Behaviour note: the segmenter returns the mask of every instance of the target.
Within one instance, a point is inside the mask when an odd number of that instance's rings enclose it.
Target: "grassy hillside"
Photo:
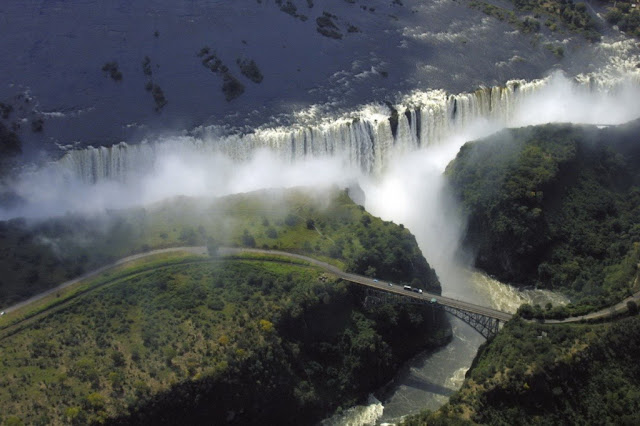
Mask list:
[[[436,424],[468,424],[472,423],[498,425],[583,424],[606,424],[635,425],[640,422],[640,370],[636,355],[640,349],[640,318],[633,317],[606,324],[580,325],[543,325],[516,320],[509,322],[495,339],[481,348],[461,390],[452,396],[449,403],[436,413],[426,413],[407,420],[405,425]]]
[[[440,288],[435,274],[423,257],[412,235],[405,229],[373,217],[351,201],[345,192],[335,189],[320,193],[301,189],[289,191],[275,190],[206,200],[181,197],[146,208],[110,212],[89,217],[71,215],[34,223],[18,219],[0,223],[0,270],[5,271],[0,280],[0,309],[83,273],[128,255],[153,249],[176,246],[215,244],[279,249],[302,253],[330,261],[347,270],[402,282],[439,292]]]
[[[339,406],[352,404],[389,380],[402,361],[444,338],[445,322],[442,315],[417,308],[382,307],[371,310],[362,309],[363,291],[317,269],[288,263],[253,260],[222,260],[194,257],[178,264],[155,264],[151,271],[144,262],[120,271],[124,278],[112,277],[111,283],[76,299],[51,314],[28,323],[20,331],[0,340],[0,423],[49,424],[104,422],[147,424],[170,423],[209,424],[212,418],[242,424],[265,423],[310,424]]]
[[[389,381],[402,363],[423,349],[444,343],[449,328],[442,312],[418,307],[384,306],[364,309],[364,290],[310,266],[274,256],[254,255],[231,259],[166,252],[113,269],[0,318],[0,424],[78,424],[97,423],[132,424],[210,424],[212,420],[240,424],[312,424],[341,406],[348,407]],[[422,256],[412,235],[404,228],[371,216],[350,200],[344,191],[332,190],[321,193],[294,191],[266,191],[211,200],[181,198],[145,209],[112,212],[91,218],[69,216],[37,223],[14,220],[3,224],[3,267],[14,265],[3,279],[4,302],[26,296],[70,276],[134,252],[169,246],[224,245],[274,248],[309,254],[349,270],[440,291],[436,275]],[[36,279],[19,281],[26,271],[36,271]]]
[[[514,284],[531,285],[563,291],[588,309],[613,304],[639,288],[637,265],[640,258],[640,172],[637,167],[640,159],[640,121],[605,129],[567,125],[552,125],[506,130],[481,141],[466,144],[445,171],[451,186],[469,217],[465,244],[474,251],[476,265],[500,279]]]

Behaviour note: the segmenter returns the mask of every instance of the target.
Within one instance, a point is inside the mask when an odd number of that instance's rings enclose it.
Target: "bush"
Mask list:
[[[252,248],[256,246],[256,243],[254,238],[246,229],[242,237],[242,242],[243,246]]]
[[[275,228],[271,227],[267,229],[266,234],[268,238],[276,239],[278,236],[278,234]]]
[[[263,76],[257,65],[254,60],[242,59],[238,58],[236,62],[240,68],[242,74],[249,79],[255,83],[261,83],[263,79]]]
[[[298,216],[297,216],[293,214],[288,214],[285,219],[285,224],[292,227],[297,225],[299,220]]]

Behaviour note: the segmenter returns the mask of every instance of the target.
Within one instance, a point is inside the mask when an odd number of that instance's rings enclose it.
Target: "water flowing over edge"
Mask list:
[[[189,135],[161,138],[136,144],[121,143],[106,147],[92,147],[69,151],[50,166],[57,169],[57,174],[89,184],[105,181],[128,182],[153,170],[159,158],[168,155],[197,155],[201,158],[221,154],[235,161],[248,160],[257,150],[266,149],[285,162],[294,162],[310,158],[340,156],[352,167],[371,175],[382,175],[392,156],[443,143],[453,135],[461,133],[480,120],[492,123],[494,129],[544,123],[554,121],[568,121],[598,124],[616,124],[609,122],[597,122],[603,116],[595,107],[589,118],[575,116],[576,105],[562,105],[563,97],[577,99],[578,104],[592,103],[590,96],[620,96],[631,87],[637,90],[640,86],[640,71],[631,59],[624,60],[612,54],[611,65],[591,74],[582,74],[570,79],[557,72],[543,79],[531,81],[510,80],[504,86],[481,87],[471,93],[449,94],[442,90],[417,91],[405,96],[396,104],[370,104],[338,117],[324,116],[313,108],[297,113],[293,126],[261,127],[250,133],[225,135],[219,127],[198,128]],[[537,112],[531,114],[543,97],[557,97],[562,111],[549,110],[542,105]],[[626,108],[631,113],[619,114],[616,123],[635,118],[636,108]],[[624,41],[601,47],[613,51],[624,50]]]

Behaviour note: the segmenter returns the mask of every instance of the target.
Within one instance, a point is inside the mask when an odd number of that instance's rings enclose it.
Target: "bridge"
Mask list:
[[[328,271],[347,281],[367,287],[366,292],[365,304],[370,306],[381,303],[414,304],[427,306],[443,310],[459,318],[477,331],[487,339],[497,334],[500,324],[509,321],[513,316],[512,314],[428,292],[418,293],[406,290],[400,285],[391,285],[387,282],[382,282],[376,279],[346,272],[328,263],[306,256],[282,251],[241,248],[219,248],[219,255],[239,255],[245,253],[250,253],[288,257],[304,261]]]
[[[421,305],[443,310],[457,317],[469,325],[487,339],[494,336],[499,332],[500,324],[506,322],[513,317],[507,313],[441,296],[434,296],[429,293],[416,294],[408,291],[405,293],[391,293],[375,289],[367,288],[366,292],[365,305],[370,306],[389,303]]]
[[[406,290],[400,285],[394,285],[364,276],[345,272],[333,265],[307,256],[282,251],[244,248],[219,247],[218,256],[231,256],[251,253],[269,256],[270,255],[297,259],[325,270],[344,280],[366,287],[365,305],[369,306],[381,303],[414,304],[428,306],[432,308],[441,309],[461,319],[472,327],[487,339],[497,334],[500,324],[508,321],[512,318],[511,314],[474,304],[428,292],[418,293]],[[188,251],[195,254],[207,254],[207,247],[177,247],[157,250],[130,256],[69,281],[10,307],[6,308],[4,312],[8,313],[42,299],[64,288],[123,264],[154,254],[177,251]]]

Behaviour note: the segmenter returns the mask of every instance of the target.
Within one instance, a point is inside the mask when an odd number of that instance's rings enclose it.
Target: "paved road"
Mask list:
[[[125,257],[115,262],[104,266],[71,280],[65,282],[55,287],[9,307],[4,310],[4,312],[8,313],[37,301],[60,290],[86,279],[94,277],[108,270],[121,265],[143,258],[158,254],[174,252],[186,252],[194,254],[207,254],[208,252],[206,247],[176,247],[172,248],[160,249]]]
[[[389,286],[389,282],[382,282],[363,276],[346,272],[328,263],[306,256],[282,251],[244,248],[231,248],[223,247],[219,249],[219,254],[223,256],[238,255],[245,253],[251,253],[267,255],[277,255],[300,260],[319,267],[334,274],[347,281],[362,285],[382,291],[428,301],[434,298],[443,305],[494,318],[505,322],[511,319],[514,315],[505,312],[427,292],[421,294],[404,290],[402,286],[397,285]],[[57,291],[86,279],[94,277],[101,273],[118,266],[143,258],[158,254],[174,252],[186,252],[201,255],[207,254],[207,247],[190,246],[161,249],[129,256],[76,278],[5,309],[7,313],[39,300]],[[571,317],[564,320],[545,320],[547,324],[578,322],[584,320],[604,318],[625,311],[627,301],[632,300],[640,303],[640,291],[617,304],[611,307],[579,317]]]
[[[429,301],[434,298],[441,304],[474,313],[480,314],[506,322],[514,316],[508,313],[446,297],[436,294],[425,292],[421,294],[405,290],[402,286],[398,285],[389,286],[389,282],[374,281],[374,279],[359,275],[345,272],[334,266],[322,261],[305,256],[286,252],[271,250],[236,248],[219,248],[219,254],[223,255],[230,255],[246,253],[252,253],[270,255],[279,255],[302,260],[326,270],[334,274],[347,281],[362,285],[382,291],[396,294],[417,299]]]

